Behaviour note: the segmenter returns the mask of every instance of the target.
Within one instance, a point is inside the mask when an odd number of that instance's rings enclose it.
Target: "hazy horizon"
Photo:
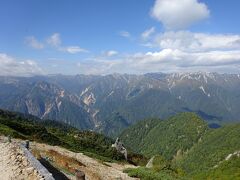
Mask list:
[[[78,76],[102,76],[117,75],[121,75],[138,76],[143,76],[149,74],[163,74],[167,75],[176,74],[191,74],[189,75],[196,74],[210,74],[227,75],[240,75],[240,73],[230,73],[232,72],[226,73],[217,72],[203,71],[195,71],[193,72],[187,71],[185,72],[154,72],[138,73],[117,73],[99,74],[65,74],[61,73],[49,74],[39,74],[17,75],[0,75],[0,77],[34,77],[38,77],[44,76],[42,77],[49,76],[73,76],[71,77]]]

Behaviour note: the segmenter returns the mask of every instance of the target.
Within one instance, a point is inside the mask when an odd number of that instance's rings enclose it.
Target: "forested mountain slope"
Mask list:
[[[240,124],[238,123],[228,124],[216,129],[209,128],[206,122],[194,113],[182,113],[165,120],[157,120],[151,119],[142,121],[124,130],[121,137],[126,146],[130,147],[137,152],[142,153],[149,157],[158,156],[160,157],[154,161],[159,161],[160,165],[155,165],[152,170],[146,169],[130,170],[129,172],[143,178],[146,177],[158,177],[165,176],[166,172],[170,173],[171,177],[180,178],[179,176],[183,176],[189,179],[214,179],[218,178],[223,179],[240,179],[239,169],[240,171]]]
[[[121,138],[127,146],[134,147],[134,150],[149,156],[153,156],[154,155],[159,154],[163,155],[166,159],[172,159],[175,155],[179,155],[184,152],[190,149],[193,145],[199,141],[201,137],[205,134],[208,129],[207,123],[203,121],[200,117],[193,113],[182,113],[165,120],[154,120],[152,119],[143,121],[127,129],[122,133]],[[140,145],[137,144],[140,142]]]

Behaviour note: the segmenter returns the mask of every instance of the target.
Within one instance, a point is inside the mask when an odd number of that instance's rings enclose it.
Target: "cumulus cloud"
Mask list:
[[[79,72],[87,74],[95,74],[124,73],[136,73],[159,72],[199,71],[234,72],[240,72],[240,35],[236,34],[221,34],[199,33],[194,33],[189,31],[183,30],[195,23],[209,17],[210,13],[207,5],[197,0],[156,0],[154,6],[151,10],[151,16],[153,17],[162,23],[166,29],[164,33],[157,34],[154,27],[145,30],[141,35],[142,45],[148,47],[160,49],[154,52],[139,53],[124,55],[119,54],[112,57],[107,55],[89,59],[78,63]],[[127,38],[131,37],[130,33],[126,31],[121,31],[120,35]]]
[[[43,43],[39,42],[34,36],[30,36],[25,38],[25,43],[29,46],[35,49],[43,49],[44,47]]]
[[[203,66],[213,66],[226,65],[230,65],[238,63],[240,63],[240,52],[239,50],[231,51],[221,51],[199,52],[195,52],[191,53],[179,50],[165,49],[164,50],[157,52],[149,52],[143,55],[135,57],[139,60],[139,64],[143,64],[147,65],[152,64],[157,64],[174,65],[178,67],[182,67]]]
[[[83,52],[87,52],[89,51],[78,46],[62,46],[62,41],[59,33],[55,33],[48,38],[47,39],[47,43],[53,47],[60,51],[65,52],[72,54],[74,54]]]
[[[48,38],[47,39],[47,43],[52,46],[57,47],[61,45],[61,41],[60,34],[59,33],[55,33]]]
[[[186,43],[185,48],[180,48],[181,44],[174,45],[168,48],[164,48],[156,52],[138,53],[126,55],[119,55],[114,58],[104,57],[100,57],[93,59],[89,59],[85,61],[78,64],[78,67],[81,73],[92,74],[108,74],[117,72],[118,73],[135,73],[162,72],[168,72],[191,71],[200,71],[204,70],[220,72],[240,72],[240,52],[239,48],[231,49],[231,46],[235,48],[235,43],[231,43],[236,41],[234,35],[225,35],[228,37],[223,37],[219,35],[215,35],[211,38],[219,38],[227,41],[229,43],[224,43],[220,41],[219,45],[213,46],[215,47],[205,50],[213,45],[206,42],[202,44],[206,44],[198,50],[194,49],[198,46],[194,46],[193,50],[189,49],[192,45],[192,43]],[[188,41],[192,42],[191,37]],[[230,47],[225,46],[229,44]],[[225,49],[227,47],[230,49]]]
[[[59,33],[55,33],[46,39],[45,43],[42,43],[37,40],[34,36],[30,36],[25,38],[25,43],[29,46],[35,49],[42,49],[48,45],[49,45],[55,49],[59,51],[66,52],[72,54],[74,54],[83,52],[87,52],[89,51],[78,46],[63,46],[62,43],[61,37]]]
[[[158,35],[154,41],[155,45],[156,45],[162,49],[178,49],[186,51],[203,51],[218,50],[222,50],[239,49],[240,47],[240,35],[218,34],[193,33],[188,31],[179,31],[175,32],[173,31],[169,31],[171,32],[166,32]]]
[[[104,55],[102,56],[110,57],[114,56],[118,54],[118,52],[114,50],[110,50],[102,53]]]
[[[141,35],[141,36],[143,40],[147,40],[155,31],[155,27],[152,27],[144,31]]]
[[[43,70],[37,65],[37,63],[31,60],[18,61],[15,59],[11,57],[6,54],[2,53],[0,53],[0,75],[7,76],[30,76],[40,74],[44,74]]]
[[[220,51],[198,52],[188,52],[180,50],[175,49],[165,49],[156,52],[138,53],[134,54],[112,60],[113,59],[89,59],[86,61],[78,63],[78,67],[81,73],[90,74],[106,74],[118,72],[119,73],[136,73],[159,72],[166,72],[189,71],[198,71],[203,69],[206,70],[217,71],[221,68],[223,71],[223,67],[227,70],[235,71],[239,72],[240,70],[239,64],[240,64],[240,50],[226,51]]]
[[[151,16],[159,21],[163,24],[165,28],[170,29],[182,29],[186,28],[195,23],[208,17],[209,17],[210,12],[206,4],[202,3],[203,2],[198,2],[198,0],[156,0],[154,5],[152,9],[151,10]]]

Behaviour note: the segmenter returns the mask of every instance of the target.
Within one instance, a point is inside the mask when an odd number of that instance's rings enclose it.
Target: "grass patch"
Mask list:
[[[140,168],[132,168],[126,169],[123,171],[129,175],[129,176],[139,178],[142,180],[173,180],[177,178],[175,177],[170,175],[169,172],[165,171],[162,171],[158,172],[154,170],[143,167],[138,167]]]

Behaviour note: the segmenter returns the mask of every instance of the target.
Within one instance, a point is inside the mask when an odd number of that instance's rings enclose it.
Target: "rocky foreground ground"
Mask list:
[[[43,180],[43,179],[36,169],[30,165],[29,161],[28,161],[19,145],[16,143],[0,142],[0,180]]]
[[[82,165],[78,166],[78,169],[85,173],[86,177],[87,180],[136,180],[139,178],[134,178],[130,177],[125,173],[123,173],[123,170],[127,168],[136,168],[136,166],[120,163],[114,163],[102,162],[87,156],[81,153],[75,153],[60,147],[56,146],[52,146],[44,144],[36,143],[31,143],[31,147],[33,150],[37,150],[43,156],[47,156],[49,157],[59,165],[59,161],[55,159],[57,158],[59,159],[63,157],[68,158],[72,158]],[[55,152],[54,155],[59,154],[55,158],[48,153],[50,152]],[[68,176],[69,179],[75,179],[74,177]],[[61,157],[58,156],[60,155]]]
[[[55,152],[54,155],[59,159],[63,159],[64,164],[68,164],[67,159],[73,159],[79,164],[78,169],[86,174],[86,180],[132,180],[137,178],[132,178],[123,172],[124,169],[129,167],[134,168],[134,166],[126,164],[111,163],[101,162],[80,153],[75,153],[59,147],[55,146],[51,146],[44,144],[35,143],[31,143],[31,149],[37,151],[43,156],[49,155],[49,152]],[[19,141],[14,141],[10,143],[5,141],[0,138],[0,180],[44,180],[45,178],[41,176],[39,172],[34,168],[28,160],[21,147]],[[75,175],[67,175],[68,179],[75,179]],[[59,166],[59,161],[55,161],[55,165]],[[54,159],[54,156],[50,157]]]

